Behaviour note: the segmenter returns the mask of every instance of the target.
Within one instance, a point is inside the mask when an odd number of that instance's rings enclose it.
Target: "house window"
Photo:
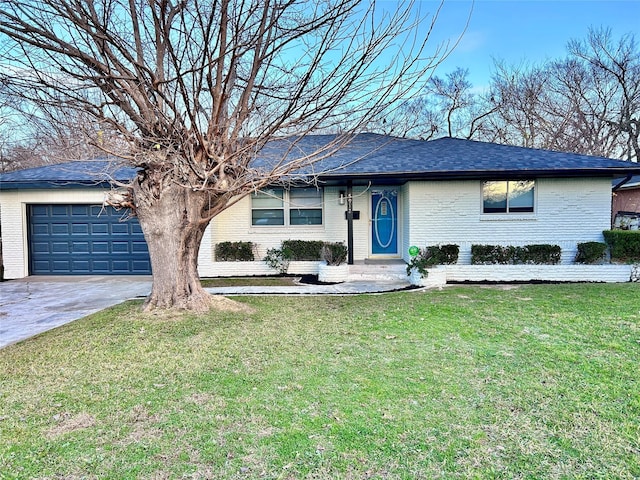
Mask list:
[[[289,213],[290,225],[322,225],[322,190],[315,188],[297,188],[289,190]]]
[[[482,188],[483,202],[483,213],[529,213],[534,211],[534,197],[535,181],[531,180],[517,180],[515,181],[489,181],[483,182]]]
[[[252,195],[252,226],[277,226],[322,225],[323,211],[322,207],[323,203],[322,190],[312,187],[307,188],[293,188],[289,190],[278,188],[263,190]]]
[[[252,195],[252,225],[267,226],[280,225],[284,225],[284,189],[280,188],[275,188],[257,192]]]

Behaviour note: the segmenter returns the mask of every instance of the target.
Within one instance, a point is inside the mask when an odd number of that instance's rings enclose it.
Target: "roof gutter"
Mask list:
[[[378,172],[336,173],[327,175],[319,174],[319,179],[326,180],[367,179],[390,179],[388,178],[411,180],[449,180],[472,179],[517,179],[537,177],[547,177],[570,178],[588,176],[600,177],[605,176],[614,176],[621,173],[628,176],[620,186],[629,181],[634,174],[640,173],[640,169],[630,171],[618,172],[611,168],[595,168],[589,169],[545,170],[512,170],[472,171],[443,171],[421,172],[404,172],[382,173]]]
[[[615,192],[623,186],[630,181],[633,176],[632,174],[628,174],[625,179],[624,179],[613,187],[611,192]]]

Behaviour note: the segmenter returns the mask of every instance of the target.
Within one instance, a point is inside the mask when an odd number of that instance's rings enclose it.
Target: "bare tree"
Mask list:
[[[78,110],[93,118],[85,133],[90,136],[104,130],[116,132],[127,150],[115,152],[140,169],[136,179],[110,201],[117,206],[129,205],[138,217],[148,243],[154,280],[152,291],[146,303],[146,309],[174,307],[199,310],[209,308],[210,297],[201,286],[196,266],[201,239],[212,218],[247,194],[316,161],[340,147],[371,118],[410,92],[418,80],[425,77],[445,51],[426,52],[425,47],[437,15],[421,17],[413,3],[398,5],[388,12],[374,3],[351,0],[322,1],[278,0],[229,1],[165,0],[0,0],[0,29],[3,75],[16,94],[42,109]],[[335,144],[302,158],[280,157],[259,168],[253,162],[265,143],[279,135],[303,135],[320,129],[342,132]]]
[[[490,97],[497,112],[490,120],[490,129],[496,142],[527,147],[543,147],[545,143],[543,136],[544,131],[541,127],[546,121],[544,116],[543,97],[547,87],[547,78],[542,67],[511,67],[504,64],[498,63],[492,80]]]
[[[497,142],[620,158],[637,161],[640,151],[638,147],[640,131],[640,52],[631,34],[614,41],[609,30],[591,30],[586,41],[573,41],[569,43],[569,55],[564,59],[549,61],[538,67],[509,67],[499,63],[493,79],[491,92],[497,111],[491,118],[489,130]]]
[[[427,81],[421,95],[407,101],[402,105],[394,119],[393,125],[395,129],[393,133],[397,133],[401,129],[402,135],[427,140],[444,136],[465,138],[469,139],[482,136],[489,116],[497,110],[497,106],[488,101],[483,95],[474,92],[472,83],[468,79],[469,73],[467,69],[458,68],[443,77],[433,76]]]
[[[609,125],[626,138],[626,146],[624,155],[628,160],[640,161],[640,51],[632,34],[626,35],[615,41],[609,29],[591,29],[585,41],[574,40],[569,43],[569,51],[572,56],[585,63],[586,68],[591,69],[593,77],[601,79],[601,84],[606,84],[611,93],[611,102],[607,104],[609,109],[598,112],[601,120]]]

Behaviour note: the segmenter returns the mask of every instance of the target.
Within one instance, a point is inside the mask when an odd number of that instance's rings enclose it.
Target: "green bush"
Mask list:
[[[523,247],[523,253],[521,259],[521,263],[530,264],[559,264],[561,257],[561,247],[557,245],[541,244],[534,244]]]
[[[446,244],[448,245],[436,246],[431,246],[421,249],[417,256],[412,257],[411,261],[407,266],[407,275],[411,275],[411,272],[414,268],[418,270],[422,277],[426,277],[428,275],[427,268],[436,265],[441,265],[454,264],[457,262],[459,253],[459,246],[454,244]]]
[[[509,263],[508,260],[509,256],[507,248],[505,247],[494,245],[472,245],[471,248],[472,259],[471,260],[472,264],[486,265],[487,264],[504,264]]]
[[[632,262],[640,261],[640,231],[624,230],[608,230],[603,232],[604,237],[607,244],[609,246],[612,260]]]
[[[343,263],[347,260],[348,250],[347,246],[340,242],[331,243],[329,242],[325,242],[321,249],[321,256],[324,261],[329,265],[337,266]]]
[[[499,264],[556,264],[560,262],[561,256],[561,249],[559,245],[539,244],[533,244],[522,247],[517,246],[481,245],[472,245],[471,249],[472,257],[472,264],[480,265]]]
[[[253,242],[244,242],[241,241],[237,242],[222,242],[215,245],[215,257],[216,261],[255,261],[254,252],[254,246]]]
[[[325,242],[321,241],[291,240],[286,240],[281,243],[281,248],[286,258],[292,261],[317,261],[321,260],[321,250]]]
[[[273,248],[267,250],[266,255],[263,260],[269,267],[276,270],[282,274],[286,274],[288,270],[290,262],[282,248]]]
[[[575,258],[575,262],[585,264],[593,264],[601,262],[604,259],[607,247],[607,243],[597,242],[585,242],[577,244],[577,253]]]
[[[269,267],[278,270],[281,274],[287,273],[290,261],[321,261],[321,251],[326,242],[320,241],[292,240],[286,240],[281,243],[281,248],[276,248],[268,249],[266,255],[263,260]]]

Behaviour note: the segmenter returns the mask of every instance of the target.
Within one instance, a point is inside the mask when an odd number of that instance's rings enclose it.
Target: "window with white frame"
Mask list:
[[[483,213],[529,213],[534,212],[534,204],[535,180],[511,180],[509,181],[487,181],[483,182],[482,187]]]
[[[312,187],[292,188],[287,190],[283,188],[276,188],[264,189],[251,195],[252,207],[252,226],[290,226],[313,225],[322,225],[323,219],[323,199],[322,190]]]

